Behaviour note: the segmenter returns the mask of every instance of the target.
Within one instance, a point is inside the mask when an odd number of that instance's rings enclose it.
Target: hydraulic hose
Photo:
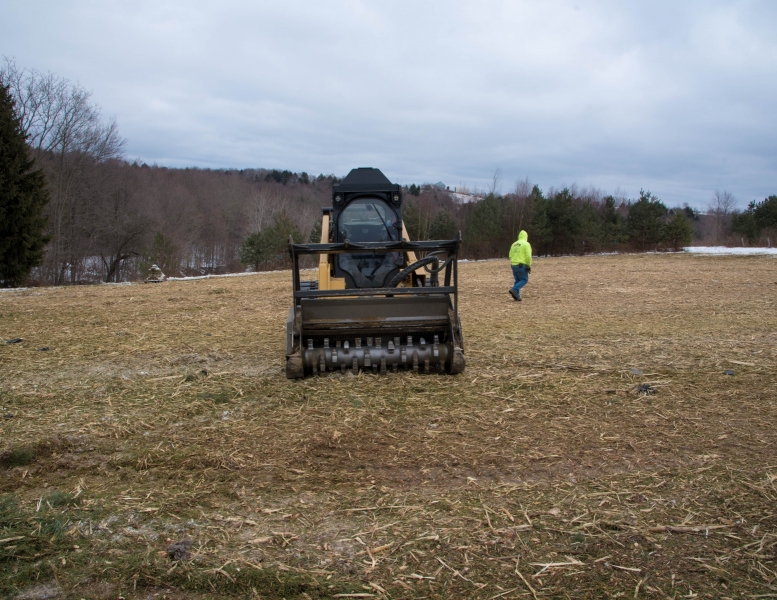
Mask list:
[[[439,257],[435,255],[429,255],[413,263],[398,273],[389,283],[387,287],[396,287],[413,272],[419,268],[431,264],[435,263],[439,264]],[[439,271],[439,270],[435,265],[430,272],[435,273]]]

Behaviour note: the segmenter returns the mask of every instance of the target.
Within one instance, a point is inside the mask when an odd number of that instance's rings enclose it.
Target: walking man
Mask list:
[[[511,262],[513,275],[515,281],[513,286],[510,290],[511,295],[515,301],[522,301],[520,291],[528,282],[528,276],[531,270],[532,254],[531,246],[528,242],[528,236],[526,231],[521,230],[518,236],[518,240],[511,245],[509,256]]]

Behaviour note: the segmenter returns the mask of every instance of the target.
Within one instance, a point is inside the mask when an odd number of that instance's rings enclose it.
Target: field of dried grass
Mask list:
[[[0,595],[11,598],[193,598],[220,597],[305,598],[777,598],[777,260],[771,257],[632,255],[537,260],[521,304],[507,296],[511,273],[505,260],[460,265],[462,318],[468,364],[464,375],[335,375],[290,382],[283,377],[284,325],[290,298],[290,273],[133,285],[35,289],[0,293],[0,338],[24,338],[22,343],[0,345]],[[170,560],[166,547],[185,538],[192,540],[189,560]]]

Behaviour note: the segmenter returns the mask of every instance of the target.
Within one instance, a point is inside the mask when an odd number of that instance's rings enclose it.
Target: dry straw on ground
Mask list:
[[[345,598],[672,598],[777,597],[777,435],[777,261],[770,257],[715,257],[645,255],[538,259],[521,304],[508,297],[509,267],[504,261],[461,264],[462,310],[468,365],[464,375],[334,375],[289,383],[282,374],[284,317],[290,303],[289,273],[144,285],[28,290],[0,294],[0,338],[24,338],[22,343],[0,346],[0,436],[0,548],[3,595],[57,593],[62,597],[186,597]],[[170,560],[167,546],[191,538],[188,560]]]

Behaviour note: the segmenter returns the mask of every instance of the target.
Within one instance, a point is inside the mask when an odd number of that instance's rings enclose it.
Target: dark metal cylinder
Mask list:
[[[428,372],[432,368],[442,368],[447,362],[450,350],[446,344],[440,342],[436,334],[430,344],[424,337],[414,340],[412,336],[407,336],[404,344],[400,344],[400,338],[396,337],[387,341],[378,337],[356,338],[352,340],[338,340],[335,346],[331,346],[328,338],[324,338],[322,347],[315,347],[312,339],[307,340],[307,347],[302,351],[305,369],[312,372],[341,371],[350,370],[354,372],[361,370],[384,373],[389,369],[396,370],[400,368],[417,371]]]

